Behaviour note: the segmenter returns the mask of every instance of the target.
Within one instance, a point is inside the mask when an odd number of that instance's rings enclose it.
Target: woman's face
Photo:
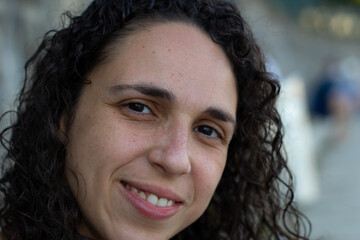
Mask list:
[[[126,240],[149,239],[169,239],[196,220],[206,209],[220,179],[226,162],[228,145],[234,131],[237,97],[235,80],[230,64],[221,48],[217,45],[205,34],[195,27],[181,23],[162,23],[132,33],[120,42],[113,48],[108,60],[95,68],[89,76],[92,84],[86,85],[77,106],[73,123],[68,133],[70,141],[67,149],[66,166],[66,176],[70,186],[80,206],[84,220],[79,229],[80,233],[99,239]]]

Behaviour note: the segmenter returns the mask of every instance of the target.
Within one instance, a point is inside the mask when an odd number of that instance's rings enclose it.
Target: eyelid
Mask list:
[[[235,130],[233,124],[229,122],[217,121],[215,119],[214,124],[218,127],[216,128],[215,128],[218,132],[222,138],[224,144],[229,144],[233,137],[235,133]]]
[[[218,138],[223,139],[223,137],[219,132],[218,130],[211,126],[207,125],[200,125],[194,128],[194,130],[196,130],[201,134],[207,138],[211,138],[209,139],[214,138],[212,139]],[[198,129],[201,127],[207,127],[212,129],[212,131],[217,135],[214,137],[210,135],[208,135],[197,130]]]
[[[141,116],[149,118],[155,116],[157,116],[156,103],[153,102],[146,99],[136,98],[132,99],[127,99],[120,102],[116,104],[120,109],[124,109],[122,111],[125,111],[124,115],[125,114],[129,114],[133,116],[137,116],[141,117]],[[133,104],[131,103],[136,104],[136,103],[140,104],[149,109],[150,113],[146,113],[138,112],[129,108],[129,104]],[[124,110],[125,107],[126,111]]]
[[[123,105],[125,106],[131,111],[137,114],[152,114],[153,111],[152,111],[150,107],[149,107],[145,104],[138,102],[130,102]],[[135,110],[130,108],[130,104],[135,104],[133,105],[137,104],[142,106],[142,107],[147,109],[149,111],[145,113],[144,112],[138,111]]]
[[[219,126],[216,122],[209,120],[201,120],[195,125],[197,126],[193,129],[203,126],[207,126],[211,128],[216,132],[218,136],[217,138],[223,141],[226,141],[227,143],[227,136],[226,132],[223,127]],[[205,135],[204,135],[206,137],[210,139],[213,138]],[[214,137],[213,139],[215,139]]]

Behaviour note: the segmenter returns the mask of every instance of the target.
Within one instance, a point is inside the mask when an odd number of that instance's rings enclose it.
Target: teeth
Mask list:
[[[171,200],[169,200],[166,205],[167,206],[169,207],[173,205],[174,202]]]
[[[137,194],[138,192],[139,191],[135,188],[131,187],[130,189],[133,193]]]
[[[140,196],[142,199],[146,200],[146,196],[144,192],[142,191],[136,195]]]
[[[151,193],[146,196],[146,194],[142,191],[140,191],[137,189],[128,185],[129,184],[125,184],[125,188],[129,190],[138,196],[155,206],[164,207],[169,207],[173,206],[174,202],[173,200],[169,200],[165,198],[160,198],[156,195]]]
[[[168,200],[165,198],[160,198],[158,201],[157,206],[163,207],[167,206]]]
[[[158,197],[156,195],[150,194],[147,198],[146,200],[150,203],[156,206],[158,203]]]

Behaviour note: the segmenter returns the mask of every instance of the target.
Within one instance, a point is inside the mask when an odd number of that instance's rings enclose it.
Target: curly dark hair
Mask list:
[[[221,46],[231,63],[236,77],[238,99],[237,114],[237,128],[229,146],[227,163],[221,181],[207,210],[196,222],[172,239],[308,239],[310,225],[306,217],[301,214],[294,205],[292,177],[287,165],[282,146],[283,128],[280,118],[274,106],[280,87],[276,79],[266,71],[264,57],[251,32],[249,27],[233,3],[223,0],[94,0],[80,16],[73,16],[69,13],[64,13],[64,29],[48,31],[36,52],[28,61],[25,66],[26,71],[24,84],[19,96],[15,122],[1,132],[1,141],[6,150],[3,160],[3,175],[0,181],[0,189],[3,199],[0,210],[0,224],[3,235],[10,239],[89,239],[76,231],[83,217],[77,202],[64,179],[66,144],[59,139],[60,120],[63,115],[67,116],[66,127],[70,126],[75,107],[85,84],[92,84],[86,78],[93,68],[108,57],[108,46],[135,29],[140,23],[157,22],[186,22],[198,27],[208,34],[214,42]]]

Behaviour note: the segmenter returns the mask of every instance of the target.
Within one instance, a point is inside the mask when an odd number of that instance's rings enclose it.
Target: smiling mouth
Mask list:
[[[161,207],[172,207],[174,204],[181,203],[164,197],[160,197],[153,193],[148,192],[141,189],[136,188],[123,181],[121,181],[122,184],[125,188],[133,193],[137,196],[141,198],[154,206]]]

